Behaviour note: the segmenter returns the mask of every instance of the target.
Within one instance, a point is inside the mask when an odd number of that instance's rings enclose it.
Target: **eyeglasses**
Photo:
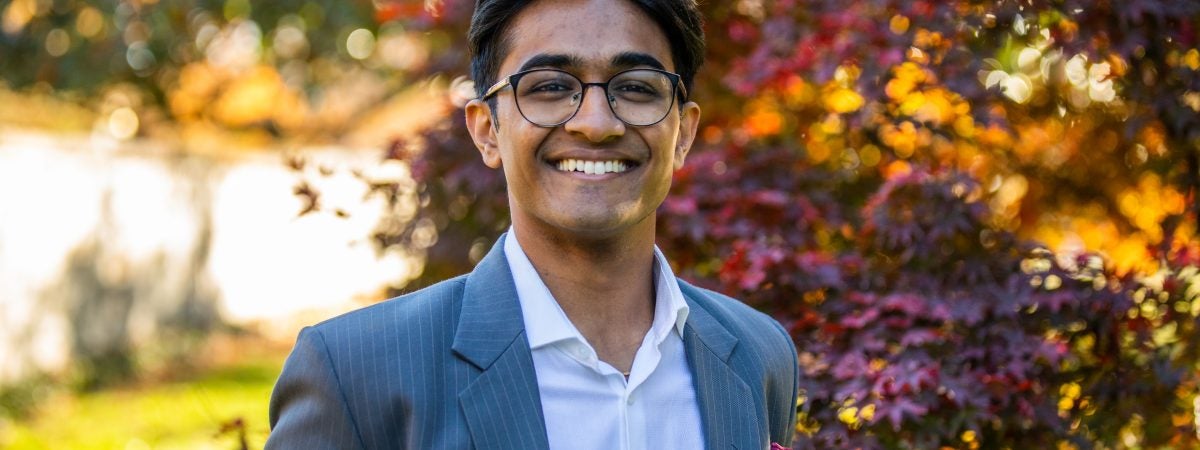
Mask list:
[[[665,118],[672,108],[678,91],[682,97],[687,94],[680,84],[680,76],[670,72],[649,68],[627,70],[616,74],[603,83],[584,83],[577,77],[567,72],[555,69],[534,69],[513,74],[490,87],[480,99],[486,100],[507,86],[512,86],[518,110],[527,121],[542,127],[555,127],[570,121],[579,111],[588,87],[599,86],[604,90],[610,109],[619,120],[631,126],[647,126],[656,124]]]

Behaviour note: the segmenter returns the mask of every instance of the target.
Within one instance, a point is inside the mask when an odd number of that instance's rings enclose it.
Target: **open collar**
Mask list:
[[[510,449],[548,449],[548,442],[531,351],[511,270],[505,256],[502,237],[466,279],[458,323],[452,347],[454,353],[480,370],[478,377],[459,393],[458,400],[476,447]],[[759,424],[755,424],[750,388],[728,361],[739,340],[706,308],[713,303],[704,293],[680,281],[677,286],[689,307],[683,338],[701,410],[707,448],[753,448]]]
[[[535,350],[561,341],[576,340],[582,343],[586,341],[561,308],[526,255],[511,227],[509,232],[502,237],[505,257],[511,271],[522,312],[526,332],[531,348]],[[650,331],[655,345],[660,344],[673,329],[682,338],[690,307],[684,298],[677,280],[661,251],[655,245],[653,249],[654,255],[655,310]]]

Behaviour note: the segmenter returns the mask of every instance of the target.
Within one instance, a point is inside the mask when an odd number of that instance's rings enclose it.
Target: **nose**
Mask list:
[[[569,133],[582,136],[592,142],[601,142],[621,136],[625,131],[625,124],[616,117],[608,102],[607,93],[603,86],[598,84],[588,84],[583,87],[581,105],[575,115],[564,124],[564,129]],[[587,95],[591,88],[600,88],[594,95]]]

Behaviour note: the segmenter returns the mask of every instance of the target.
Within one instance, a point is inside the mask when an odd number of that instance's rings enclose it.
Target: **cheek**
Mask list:
[[[664,163],[669,166],[673,166],[677,147],[679,133],[678,130],[678,120],[667,123],[663,123],[662,126],[644,135],[645,140],[654,150],[655,155]]]
[[[517,115],[517,122],[500,117],[502,125],[499,142],[501,156],[504,165],[512,167],[529,167],[540,162],[537,157],[537,151],[550,130],[530,125]]]

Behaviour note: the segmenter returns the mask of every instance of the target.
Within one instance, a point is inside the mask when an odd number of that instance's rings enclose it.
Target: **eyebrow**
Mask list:
[[[561,54],[543,54],[535,55],[520,66],[518,72],[544,67],[563,69],[584,67],[584,60],[580,57],[575,55]],[[653,56],[645,53],[637,52],[623,52],[612,57],[609,63],[613,67],[624,69],[640,66],[647,66],[661,70],[665,70],[663,63]]]
[[[521,72],[535,68],[542,67],[546,67],[562,69],[573,67],[579,67],[583,65],[583,60],[577,56],[573,55],[559,54],[543,54],[535,55],[520,66],[517,72]]]
[[[665,70],[663,63],[653,56],[645,53],[635,52],[623,52],[611,58],[610,65],[620,68],[631,68],[639,66],[648,66],[660,70]]]

